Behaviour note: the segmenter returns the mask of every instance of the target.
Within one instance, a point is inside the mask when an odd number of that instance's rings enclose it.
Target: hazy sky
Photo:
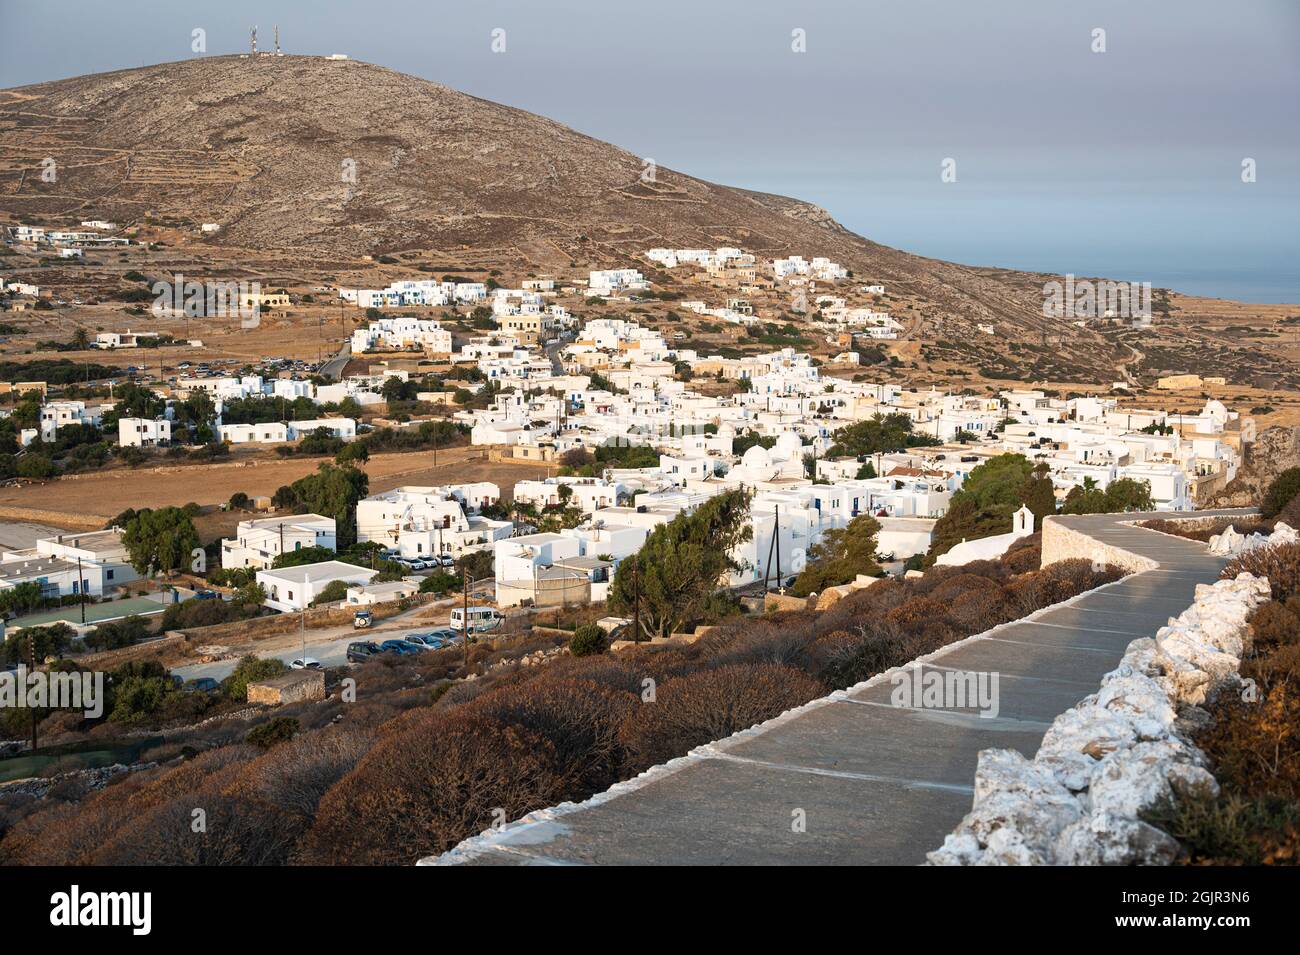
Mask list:
[[[663,0],[654,3],[613,0],[393,0],[61,2],[0,1],[0,87],[190,57],[191,30],[205,28],[209,55],[243,51],[254,22],[265,48],[278,22],[285,52],[347,54],[545,115],[676,169],[710,180],[787,194],[821,204],[847,226],[875,240],[927,255],[978,264],[1099,274],[1260,301],[1300,301],[1300,3],[1295,0],[799,0]],[[1257,163],[1257,182],[1242,183],[1240,165],[1247,156]],[[955,158],[957,182],[940,182],[940,163]],[[492,29],[505,29],[506,52],[491,52]],[[791,51],[794,29],[806,31],[806,53]],[[1096,28],[1105,29],[1105,53],[1092,52]]]

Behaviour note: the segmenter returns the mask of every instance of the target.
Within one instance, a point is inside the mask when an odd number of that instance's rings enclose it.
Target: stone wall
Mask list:
[[[325,673],[320,670],[298,670],[268,680],[249,683],[247,689],[247,702],[268,705],[277,705],[310,700],[323,700],[325,696]]]
[[[927,860],[934,865],[1148,865],[1173,863],[1181,849],[1175,838],[1141,819],[1143,812],[1173,797],[1216,796],[1219,788],[1192,736],[1210,718],[1203,705],[1218,693],[1237,691],[1239,659],[1249,645],[1248,616],[1269,597],[1269,581],[1244,573],[1233,579],[1198,585],[1194,604],[1152,638],[1133,640],[1119,666],[1104,677],[1099,690],[1054,720],[1032,761],[1013,749],[992,749],[979,752],[972,810]]]
[[[1101,542],[1069,526],[1060,519],[1048,516],[1042,524],[1042,554],[1040,566],[1044,567],[1056,562],[1069,559],[1084,559],[1096,563],[1109,564],[1136,573],[1157,569],[1159,565],[1156,561],[1121,548]]]

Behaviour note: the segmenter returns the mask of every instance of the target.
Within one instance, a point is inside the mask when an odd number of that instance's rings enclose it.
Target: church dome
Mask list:
[[[758,444],[746,450],[742,458],[742,465],[748,469],[759,470],[770,468],[771,464],[771,457],[768,450]]]

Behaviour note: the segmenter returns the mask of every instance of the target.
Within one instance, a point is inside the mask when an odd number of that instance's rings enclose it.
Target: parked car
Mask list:
[[[215,678],[205,677],[187,681],[182,687],[182,692],[194,692],[211,693],[219,691],[221,685]]]
[[[414,655],[424,651],[412,644],[400,639],[386,640],[380,646],[380,653],[395,653],[399,655]]]
[[[455,561],[451,554],[442,554],[437,557],[438,564],[442,567],[454,567]]]
[[[363,662],[380,653],[381,649],[378,644],[368,641],[364,642],[355,642],[348,645],[346,653],[346,658],[348,662]]]
[[[219,599],[219,594],[213,590],[207,589],[203,589],[194,592],[193,598],[201,600],[214,599]]]
[[[448,647],[455,635],[451,630],[411,633],[407,635],[402,639],[423,649],[433,650]]]
[[[290,668],[296,670],[307,669],[320,670],[324,669],[323,665],[317,659],[309,657],[296,659],[291,662]]]

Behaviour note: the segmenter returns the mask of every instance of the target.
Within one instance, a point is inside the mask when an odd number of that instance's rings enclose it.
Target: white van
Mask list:
[[[450,614],[449,626],[455,630],[463,632],[466,628],[465,623],[467,615],[469,620],[469,632],[478,633],[489,631],[497,628],[505,618],[497,609],[485,606],[472,606],[466,609],[462,607],[453,609]]]

